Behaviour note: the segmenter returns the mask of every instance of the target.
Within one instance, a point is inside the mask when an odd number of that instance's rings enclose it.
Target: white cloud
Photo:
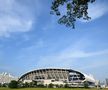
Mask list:
[[[25,20],[21,20],[21,18],[16,18],[15,16],[15,18],[11,16],[7,17],[4,16],[1,20],[0,18],[0,36],[6,36],[6,37],[10,35],[11,32],[25,32],[29,31],[32,25],[32,20],[27,21]]]
[[[88,12],[88,16],[92,17],[91,18],[89,21],[91,21],[99,18],[106,14],[108,11],[108,6],[105,2],[101,1],[102,2],[95,1],[94,3],[89,5]],[[79,20],[82,22],[89,22],[85,20],[84,20]]]
[[[79,61],[81,58],[86,59],[84,58],[89,58],[97,56],[97,57],[100,56],[104,55],[108,55],[108,48],[107,50],[93,51],[92,52],[88,51],[87,53],[86,48],[87,47],[90,45],[86,44],[87,43],[86,40],[82,39],[84,40],[80,40],[74,44],[73,43],[70,47],[66,48],[60,52],[50,54],[46,56],[42,56],[38,62],[37,65],[37,67],[42,67],[40,68],[45,67],[64,67],[68,68],[73,67],[74,69],[74,66],[72,65],[76,65],[71,63],[73,63],[77,61],[77,63],[81,61]]]
[[[23,4],[20,2],[17,1],[19,0],[0,0],[0,36],[9,37],[11,33],[16,32],[28,32],[32,27],[34,16],[34,12],[31,7],[30,5]],[[34,8],[36,9],[39,7],[36,7],[40,5],[38,5]],[[38,4],[38,2],[35,3]]]
[[[75,63],[73,62],[82,58],[88,58],[101,55],[101,56],[105,54],[108,54],[108,50],[104,51],[94,52],[89,53],[91,52],[87,53],[82,51],[78,51],[74,52],[75,51],[72,52],[70,48],[70,51],[67,52],[63,51],[59,53],[46,56],[40,58],[40,60],[37,65],[39,66],[37,67],[42,67],[40,66],[45,67],[66,67],[67,68],[72,67],[72,63]],[[98,63],[97,64],[98,66]]]
[[[79,68],[82,70],[86,70],[89,69],[97,68],[101,67],[106,66],[108,65],[108,62],[104,61],[104,63],[102,60],[98,60],[98,61],[97,63],[97,59],[96,62],[94,61],[90,63],[85,66],[85,65]]]
[[[98,2],[90,6],[88,10],[89,14],[90,17],[91,15],[92,20],[99,18],[108,12],[108,8],[107,10],[108,6],[104,3],[98,3]]]

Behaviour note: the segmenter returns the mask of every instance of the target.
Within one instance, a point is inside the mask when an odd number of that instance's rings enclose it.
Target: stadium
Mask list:
[[[90,75],[84,74],[78,71],[70,69],[56,69],[52,68],[54,69],[50,68],[52,69],[39,69],[32,71],[26,73],[19,78],[19,82],[20,81],[24,82],[22,83],[35,81],[44,85],[55,84],[61,85],[62,83],[62,85],[69,84],[71,86],[83,86],[85,81],[88,82],[89,86],[95,86],[96,82],[96,80]]]

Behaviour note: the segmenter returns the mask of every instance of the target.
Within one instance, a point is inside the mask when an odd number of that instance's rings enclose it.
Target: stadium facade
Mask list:
[[[50,69],[40,69],[28,72],[23,75],[19,78],[19,81],[21,81],[25,83],[25,82],[29,82],[36,81],[42,84],[47,85],[53,83],[51,84],[56,84],[60,85],[63,84],[61,85],[67,84],[75,86],[81,85],[79,86],[84,85],[84,82],[87,81],[89,85],[93,86],[94,84],[95,86],[96,81],[92,76],[84,74],[78,71],[70,69],[56,69],[52,68]]]

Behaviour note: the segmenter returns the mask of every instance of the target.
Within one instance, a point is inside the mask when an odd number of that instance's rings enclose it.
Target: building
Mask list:
[[[106,86],[108,86],[108,78],[106,78]]]
[[[108,88],[108,78],[106,78],[106,84],[105,82],[106,86],[105,84],[106,88]]]
[[[11,80],[18,80],[18,78],[13,76],[10,74],[6,72],[4,72],[0,74],[0,83],[2,84],[6,83],[10,83]]]
[[[70,69],[55,69],[51,68],[53,69],[40,69],[28,72],[23,75],[19,78],[19,81],[21,81],[25,83],[25,82],[29,82],[36,81],[41,83],[45,85],[47,84],[47,85],[51,83],[54,84],[59,84],[57,85],[64,84],[62,85],[67,84],[68,84],[72,86],[72,85],[75,86],[79,86],[79,85],[81,86],[86,81],[87,81],[89,85],[95,85],[95,81],[96,82],[94,78],[90,75],[88,75],[81,73],[81,72]]]

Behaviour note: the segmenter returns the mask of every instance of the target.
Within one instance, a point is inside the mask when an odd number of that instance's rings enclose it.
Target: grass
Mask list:
[[[24,88],[16,89],[4,88],[0,88],[0,90],[100,90],[98,89],[90,89],[78,88]],[[108,90],[108,89],[100,89],[103,90]]]

